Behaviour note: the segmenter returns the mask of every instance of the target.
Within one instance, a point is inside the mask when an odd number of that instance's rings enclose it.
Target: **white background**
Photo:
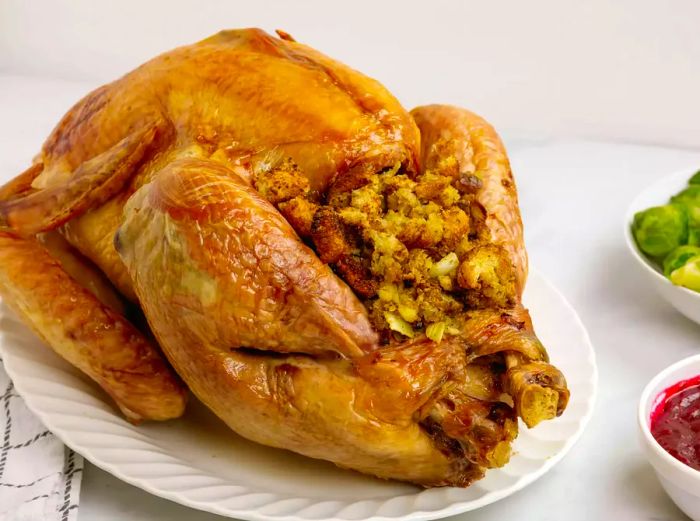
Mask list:
[[[700,147],[700,3],[696,0],[508,0],[392,2],[377,0],[332,1],[208,0],[119,0],[111,2],[87,0],[0,0],[0,69],[78,79],[109,81],[163,50],[200,39],[223,28],[258,26],[270,31],[282,27],[298,39],[382,81],[409,107],[426,102],[444,102],[464,105],[487,116],[498,128],[540,135],[569,135]]]
[[[508,518],[540,520],[680,520],[684,518],[665,496],[638,447],[635,420],[636,402],[645,383],[667,364],[699,351],[700,327],[683,318],[653,295],[625,252],[622,235],[624,213],[633,196],[657,178],[681,168],[700,167],[700,151],[683,151],[672,147],[700,148],[700,1],[689,1],[487,2],[322,2],[141,1],[127,0],[111,3],[76,1],[39,2],[0,0],[0,178],[7,178],[23,169],[59,116],[83,93],[172,45],[194,41],[224,27],[260,26],[269,30],[284,28],[297,38],[381,80],[408,106],[426,102],[453,102],[479,111],[505,132],[520,193],[531,262],[568,296],[588,327],[597,352],[600,371],[600,393],[594,418],[577,447],[549,474],[517,495],[460,519],[498,521]],[[150,496],[88,465],[83,483],[80,517],[83,521],[135,519],[142,521],[211,521],[217,519]],[[644,147],[618,143],[646,143]]]

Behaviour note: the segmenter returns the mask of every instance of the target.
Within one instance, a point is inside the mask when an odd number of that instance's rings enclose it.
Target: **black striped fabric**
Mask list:
[[[0,427],[0,521],[77,521],[80,487],[83,466],[83,458],[66,447],[52,434],[47,430],[27,408],[3,369],[0,358]]]

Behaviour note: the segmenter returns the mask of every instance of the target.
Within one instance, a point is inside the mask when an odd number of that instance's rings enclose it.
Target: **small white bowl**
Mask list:
[[[671,197],[686,187],[689,179],[698,169],[684,170],[672,175],[663,178],[649,187],[636,197],[628,209],[625,220],[625,237],[628,248],[657,292],[674,307],[689,319],[700,324],[700,293],[675,285],[663,275],[662,271],[656,266],[640,251],[632,234],[631,227],[635,214],[650,207],[663,205],[667,203]]]
[[[653,378],[645,388],[640,399],[638,414],[638,421],[641,434],[641,443],[644,451],[663,487],[679,508],[695,521],[700,521],[700,471],[691,468],[670,455],[656,440],[652,435],[650,429],[650,417],[660,393],[675,383],[700,375],[700,355],[694,355],[678,362],[665,369]]]

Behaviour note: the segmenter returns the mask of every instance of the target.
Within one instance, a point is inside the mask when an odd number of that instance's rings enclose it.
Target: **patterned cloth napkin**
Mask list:
[[[40,423],[38,419],[29,411],[8,377],[0,359],[0,521],[77,521],[78,503],[83,465],[83,458],[66,447]]]

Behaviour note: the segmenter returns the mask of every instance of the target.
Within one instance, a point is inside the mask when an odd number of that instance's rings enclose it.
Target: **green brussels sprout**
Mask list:
[[[700,256],[696,256],[691,258],[683,265],[672,272],[669,277],[672,282],[677,285],[682,286],[695,291],[700,291]]]
[[[693,228],[689,228],[688,233],[688,239],[687,244],[691,246],[700,246],[700,228],[695,227]]]
[[[671,203],[682,204],[690,206],[700,206],[700,185],[694,184],[689,186],[677,194],[671,197],[670,201]]]
[[[684,205],[688,214],[688,223],[690,227],[696,228],[700,228],[700,201],[697,205],[690,205],[686,204]]]
[[[672,203],[685,207],[688,214],[688,224],[691,231],[688,243],[693,245],[697,245],[700,238],[700,184],[690,186],[671,198]]]
[[[700,246],[683,245],[675,249],[666,256],[663,262],[663,270],[665,275],[669,277],[671,273],[685,264],[690,259],[697,256],[700,256]]]
[[[653,257],[663,257],[679,246],[686,244],[688,237],[688,214],[686,209],[680,205],[670,204],[665,206],[653,207],[635,214],[632,226],[632,231],[639,248],[645,253]]]
[[[688,184],[691,185],[700,185],[700,170],[697,172],[689,179]]]

